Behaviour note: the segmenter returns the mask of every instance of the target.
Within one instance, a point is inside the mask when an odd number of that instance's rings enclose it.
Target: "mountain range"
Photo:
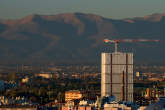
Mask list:
[[[94,14],[74,13],[63,13],[65,14],[49,15],[38,15],[36,14],[27,16],[21,19],[5,20],[0,20],[0,59],[1,63],[5,64],[14,63],[37,63],[60,62],[72,62],[70,63],[79,62],[100,62],[100,58],[101,52],[113,52],[113,44],[105,44],[103,41],[104,38],[115,39],[123,39],[127,38],[132,39],[137,39],[141,38],[146,39],[158,39],[162,42],[158,42],[148,43],[150,42],[142,43],[138,42],[134,43],[123,43],[119,44],[120,51],[133,52],[135,57],[135,62],[140,62],[144,63],[149,62],[157,62],[164,63],[165,59],[165,53],[164,49],[165,45],[164,41],[165,39],[165,14],[154,14],[142,17],[138,17],[122,19],[111,19],[100,16]]]

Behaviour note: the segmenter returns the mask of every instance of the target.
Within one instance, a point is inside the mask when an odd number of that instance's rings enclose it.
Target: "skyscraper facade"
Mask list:
[[[116,52],[112,53],[102,53],[101,58],[102,56],[101,67],[101,96],[115,96],[115,100],[118,101],[128,101],[133,102],[133,53],[125,53],[119,52]]]

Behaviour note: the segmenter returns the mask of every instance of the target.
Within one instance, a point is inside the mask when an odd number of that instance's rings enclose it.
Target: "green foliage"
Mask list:
[[[16,81],[18,79],[18,75],[17,77],[16,73],[9,73],[7,77],[8,80],[11,81]]]
[[[57,96],[57,100],[60,102],[64,102],[65,95],[64,94],[64,93],[59,92]]]
[[[72,90],[90,90],[88,89],[95,90],[100,90],[100,80],[93,79],[86,78],[88,79],[79,79],[63,78],[59,77],[58,79],[54,78],[50,79],[46,79],[39,77],[31,77],[28,83],[22,83],[21,80],[24,76],[25,78],[25,74],[11,73],[10,73],[6,75],[7,82],[8,81],[12,80],[16,82],[20,85],[14,88],[7,89],[3,94],[3,95],[11,97],[21,96],[25,96],[29,98],[30,101],[34,102],[43,103],[43,104],[48,103],[51,101],[57,100],[60,102],[64,102],[65,100],[65,91]]]

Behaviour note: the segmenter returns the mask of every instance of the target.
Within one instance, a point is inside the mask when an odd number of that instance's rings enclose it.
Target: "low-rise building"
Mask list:
[[[64,106],[63,105],[62,110],[96,110],[96,108],[91,106]]]
[[[137,109],[140,110],[145,110],[146,108],[146,106],[141,106]]]
[[[20,81],[23,83],[27,83],[29,80],[29,78],[27,77],[24,78]]]
[[[72,100],[81,99],[82,97],[82,93],[80,91],[76,90],[72,90],[70,91],[66,91],[65,94],[65,102],[72,101]]]
[[[113,102],[109,104],[105,104],[104,106],[104,110],[132,110],[134,109],[130,106],[128,106],[124,104],[120,104],[116,102]]]
[[[23,105],[27,105],[32,104],[28,99],[24,97],[20,97],[20,96],[13,98],[15,97],[11,98],[4,96],[0,96],[0,104],[3,105],[7,105],[5,106],[13,104]]]
[[[35,76],[37,76],[48,79],[53,77],[53,75],[49,73],[40,73]]]
[[[35,107],[0,107],[0,110],[37,110],[37,108]]]

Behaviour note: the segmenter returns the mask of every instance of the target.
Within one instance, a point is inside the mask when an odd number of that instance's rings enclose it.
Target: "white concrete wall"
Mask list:
[[[101,96],[105,96],[110,95],[111,89],[111,62],[112,64],[112,94],[116,97],[116,101],[118,101],[120,100],[121,90],[121,74],[124,70],[124,73],[126,73],[126,67],[127,67],[128,73],[128,80],[127,78],[128,84],[128,99],[129,101],[133,101],[133,53],[125,53],[116,52],[118,53],[102,53],[101,66],[102,66],[101,69]],[[128,56],[128,60],[126,62],[126,55],[127,54]],[[111,58],[111,54],[112,54],[112,60]],[[128,65],[126,66],[126,63],[127,62]],[[126,79],[125,77],[124,79]],[[126,91],[125,92],[126,94]]]

